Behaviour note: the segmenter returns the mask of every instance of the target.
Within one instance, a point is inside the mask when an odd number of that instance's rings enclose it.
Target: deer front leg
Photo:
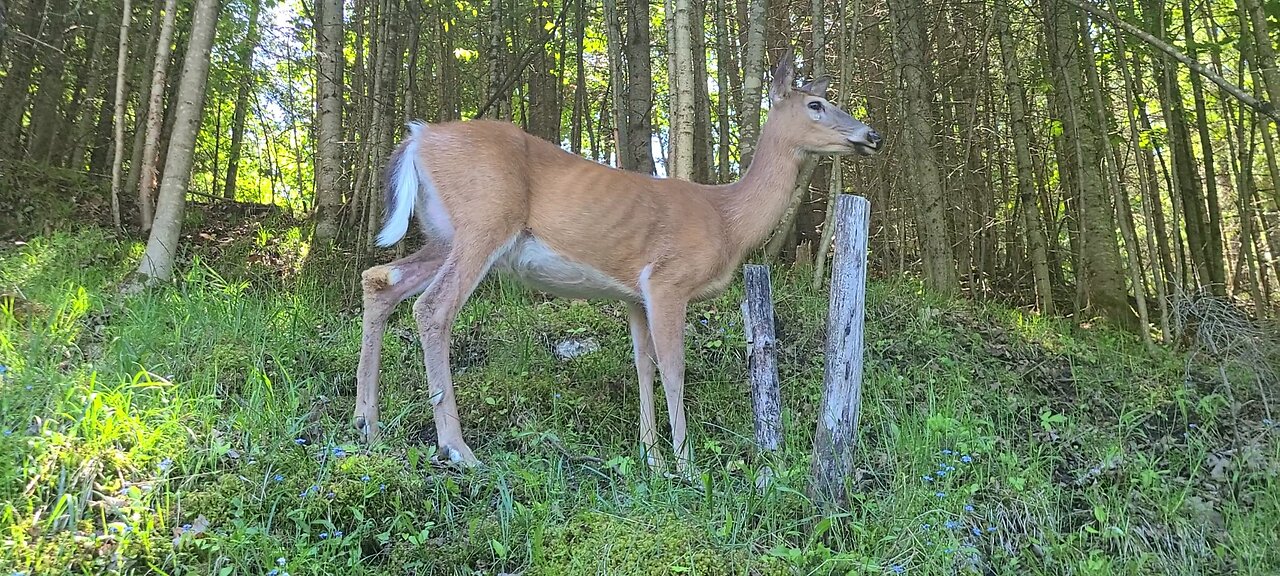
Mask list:
[[[663,458],[657,446],[656,422],[654,396],[655,356],[653,342],[649,329],[647,315],[642,303],[628,303],[628,318],[633,346],[634,360],[638,378],[640,409],[639,437],[644,450],[647,463],[656,472],[663,467]]]
[[[378,437],[380,356],[387,320],[398,304],[426,287],[438,270],[443,258],[438,247],[428,246],[407,257],[365,270],[362,274],[363,306],[362,341],[357,373],[356,403],[352,422],[359,432],[363,442],[372,443]]]
[[[692,451],[686,441],[686,416],[683,396],[685,363],[684,352],[684,327],[687,304],[686,300],[647,294],[649,326],[667,404],[672,436],[673,449],[676,455],[676,471],[683,476],[688,474]]]

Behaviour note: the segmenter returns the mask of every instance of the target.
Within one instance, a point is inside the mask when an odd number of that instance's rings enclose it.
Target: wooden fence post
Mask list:
[[[863,358],[863,332],[870,206],[865,198],[847,194],[840,194],[835,208],[836,244],[832,272],[827,328],[824,389],[812,454],[810,496],[827,506],[844,503],[847,478],[852,470],[854,450],[858,434]]]
[[[742,305],[744,331],[748,345],[748,356],[755,420],[755,438],[759,450],[772,452],[780,448],[782,435],[781,422],[780,389],[776,358],[776,342],[774,330],[774,316],[769,269],[765,265],[746,264],[743,271],[746,297]]]

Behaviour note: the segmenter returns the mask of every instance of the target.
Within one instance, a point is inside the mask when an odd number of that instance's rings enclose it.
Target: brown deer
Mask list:
[[[717,295],[729,284],[744,256],[764,241],[786,211],[802,160],[807,153],[873,155],[881,148],[881,135],[824,98],[829,82],[825,76],[793,89],[793,56],[789,51],[775,67],[769,93],[771,104],[752,163],[740,181],[723,185],[704,185],[619,170],[584,159],[505,122],[480,120],[429,125],[415,122],[390,159],[385,223],[376,243],[389,247],[405,236],[414,212],[428,241],[423,248],[407,257],[363,271],[363,337],[358,369],[354,424],[367,442],[378,435],[378,381],[381,344],[388,316],[399,303],[420,292],[412,310],[420,333],[440,454],[456,464],[473,466],[479,462],[464,440],[451,377],[449,353],[452,323],[475,288],[492,269],[506,273],[535,288],[561,297],[620,300],[627,304],[640,399],[639,436],[650,466],[660,468],[653,391],[655,365],[662,378],[678,471],[685,472],[689,461],[684,404],[684,332],[687,303]]]

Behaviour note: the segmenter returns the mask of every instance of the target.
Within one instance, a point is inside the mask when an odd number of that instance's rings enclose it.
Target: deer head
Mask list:
[[[794,75],[793,52],[789,49],[779,61],[774,70],[769,92],[771,106],[767,122],[778,122],[790,128],[791,138],[795,146],[810,153],[871,156],[880,150],[882,139],[877,131],[844,111],[825,97],[830,81],[827,76],[821,76],[797,88],[793,87]]]

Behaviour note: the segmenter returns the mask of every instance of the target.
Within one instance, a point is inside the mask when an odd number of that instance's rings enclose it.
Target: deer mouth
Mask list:
[[[864,157],[876,154],[881,149],[882,140],[878,133],[874,131],[868,131],[865,133],[847,137],[847,145],[857,154]]]

